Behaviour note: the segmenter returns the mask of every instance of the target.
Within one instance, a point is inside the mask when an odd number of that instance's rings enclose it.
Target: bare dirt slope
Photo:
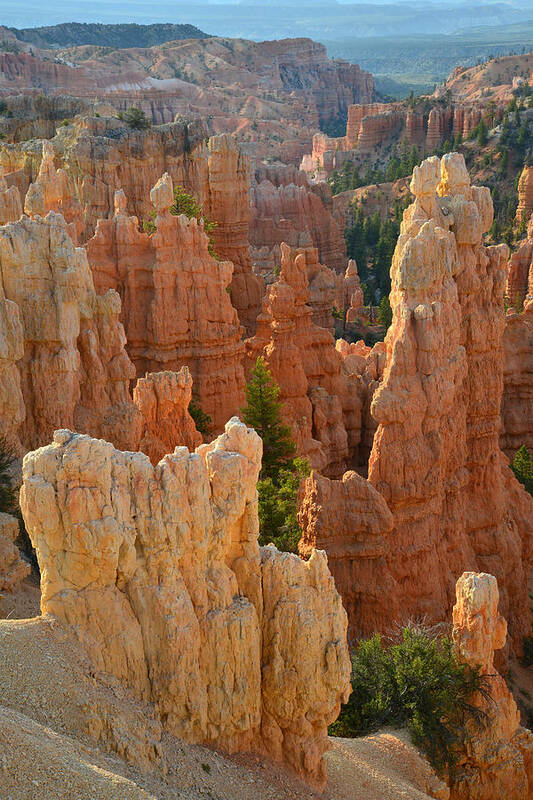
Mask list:
[[[228,757],[203,747],[188,745],[162,732],[149,707],[133,701],[118,685],[90,672],[77,645],[52,618],[0,620],[0,797],[4,800],[69,800],[73,798],[99,800],[198,800],[203,797],[219,800],[313,800],[320,797],[280,767],[254,755]],[[333,750],[328,755],[329,786],[322,800],[397,800],[447,796],[432,792],[431,773],[425,762],[401,734],[385,733],[359,740],[333,740]]]

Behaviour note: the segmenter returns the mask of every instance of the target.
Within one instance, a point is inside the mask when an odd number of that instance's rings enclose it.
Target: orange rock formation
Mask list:
[[[501,588],[501,608],[510,621],[513,643],[518,650],[530,626],[527,596],[527,580],[532,559],[530,526],[526,521],[533,511],[532,500],[515,481],[499,450],[499,410],[503,385],[503,295],[507,247],[484,248],[481,238],[492,222],[490,191],[471,186],[462,156],[451,154],[429,159],[414,171],[411,188],[416,200],[405,213],[391,271],[393,323],[386,337],[387,361],[384,376],[372,402],[371,412],[379,423],[369,464],[369,480],[385,498],[394,518],[394,550],[389,563],[400,588],[400,604],[403,618],[426,613],[432,619],[445,619],[452,602],[454,582],[464,569],[491,569]]]
[[[146,455],[116,451],[110,444],[64,430],[55,432],[53,444],[25,456],[21,500],[25,520],[42,569],[42,613],[50,614],[75,634],[95,671],[119,680],[137,699],[151,702],[165,729],[188,741],[209,744],[229,751],[256,750],[288,763],[300,776],[320,787],[325,785],[324,751],[328,749],[327,728],[349,695],[350,662],[346,641],[346,615],[323,554],[315,550],[308,562],[270,547],[258,549],[257,484],[263,446],[257,434],[233,418],[222,436],[192,454],[183,446],[153,467]]]
[[[533,216],[529,220],[527,228],[527,237],[516,251],[512,253],[507,265],[506,295],[508,302],[511,306],[518,307],[523,303],[527,295],[533,294]]]
[[[415,145],[425,152],[432,152],[446,140],[452,141],[455,135],[461,134],[465,139],[480,121],[482,114],[481,108],[460,105],[434,106],[429,112],[423,109],[412,109],[405,103],[385,103],[356,104],[349,107],[345,137],[331,138],[319,133],[313,137],[312,152],[304,155],[301,162],[301,169],[319,180],[324,180],[335,169],[340,169],[346,161],[358,161],[359,155],[378,157],[385,146],[389,147],[405,140],[408,144]]]
[[[348,614],[349,624],[349,637],[353,640],[370,635],[377,630],[385,630],[398,615],[398,588],[387,563],[390,546],[389,540],[393,527],[393,518],[384,499],[369,482],[355,472],[348,471],[341,480],[331,480],[313,471],[302,486],[298,517],[303,533],[299,543],[301,557],[308,558],[314,548],[327,551],[328,564]]]
[[[477,696],[471,701],[488,715],[488,724],[481,726],[469,721],[470,728],[451,788],[451,800],[499,800],[504,797],[510,800],[529,800],[533,786],[533,734],[520,726],[520,716],[515,702],[504,680],[494,669],[494,651],[502,648],[505,644],[507,628],[505,620],[498,611],[499,593],[496,579],[491,574],[465,572],[456,583],[456,603],[453,610],[453,638],[460,656],[469,665],[480,668],[490,700]]]
[[[503,295],[507,247],[485,248],[481,237],[493,221],[489,190],[471,187],[462,156],[450,154],[441,159],[430,158],[414,171],[411,188],[416,200],[405,213],[391,269],[393,322],[386,337],[386,364],[381,382],[371,384],[371,415],[378,424],[369,460],[368,479],[392,511],[393,529],[388,541],[395,544],[383,555],[397,588],[380,608],[380,599],[349,621],[353,631],[361,620],[383,620],[385,609],[398,608],[397,621],[426,615],[429,620],[444,621],[451,610],[455,582],[465,569],[491,569],[501,586],[501,608],[510,621],[513,645],[518,653],[530,628],[527,582],[533,558],[531,528],[533,501],[514,478],[499,448],[500,408],[503,386]],[[303,537],[313,542],[313,530],[324,531],[336,521],[314,499],[303,498],[314,512],[301,518],[313,527]],[[368,355],[362,345],[352,354],[346,345],[339,345],[347,367],[360,371]],[[352,514],[352,499],[346,486],[330,489],[339,502],[338,520]],[[342,542],[342,534],[332,530],[327,534],[336,542]],[[349,599],[354,588],[339,586]]]
[[[208,238],[201,223],[185,217],[172,215],[169,210],[173,202],[173,189],[171,177],[166,173],[152,189],[151,197],[157,213],[155,223],[157,230],[152,236],[139,231],[138,218],[126,215],[126,199],[123,191],[115,195],[115,214],[111,219],[99,220],[94,238],[88,242],[87,251],[98,292],[116,289],[122,299],[122,317],[126,333],[128,351],[140,378],[146,371],[177,370],[188,365],[193,377],[195,393],[202,408],[211,418],[216,432],[222,430],[226,421],[243,406],[244,400],[243,348],[239,322],[227,291],[233,270],[231,262],[217,261],[208,253]]]
[[[524,166],[518,182],[518,204],[516,214],[516,221],[519,225],[529,220],[533,211],[533,166]]]
[[[129,380],[134,377],[134,369],[124,349],[124,332],[118,320],[121,300],[113,291],[101,297],[96,294],[84,249],[75,248],[63,217],[51,211],[45,219],[22,217],[19,221],[0,228],[0,278],[6,309],[8,382],[5,386],[14,421],[19,423],[17,433],[25,450],[40,446],[48,440],[56,428],[68,425],[108,438],[124,447],[137,446],[140,416],[129,395]],[[19,383],[13,370],[14,360],[19,374]],[[21,409],[20,388],[24,397]]]
[[[341,356],[335,349],[333,336],[329,331],[314,324],[311,319],[313,312],[308,304],[309,292],[305,253],[292,250],[282,243],[282,261],[279,281],[268,288],[255,337],[246,340],[246,370],[250,371],[258,356],[263,356],[280,387],[285,416],[292,429],[299,453],[309,458],[311,465],[320,471],[333,476],[341,475],[357,456],[361,426],[361,401],[356,380],[348,375]]]
[[[143,427],[139,448],[143,452],[148,455],[153,465],[157,464],[167,453],[171,453],[177,445],[185,446],[192,450],[202,442],[202,436],[196,429],[194,422],[188,411],[192,395],[192,379],[188,367],[182,367],[179,372],[168,372],[150,373],[138,380],[133,391],[133,400],[142,415]]]
[[[332,216],[332,202],[330,188],[326,183],[310,185],[305,174],[292,168],[261,167],[256,168],[256,182],[252,187],[250,199],[252,216],[250,227],[250,243],[253,249],[253,258],[263,272],[272,271],[280,262],[280,246],[283,241],[293,247],[317,247],[320,262],[339,273],[344,269],[346,262],[346,250],[342,228]]]
[[[61,126],[53,142],[43,141],[41,158],[39,143],[23,144],[0,153],[0,167],[7,183],[27,192],[25,206],[27,213],[44,215],[50,210],[59,211],[72,226],[72,237],[85,243],[94,233],[97,221],[112,215],[114,192],[123,189],[126,194],[129,211],[142,220],[147,219],[152,209],[149,198],[150,189],[164,172],[168,172],[174,181],[196,197],[206,214],[216,225],[214,234],[216,255],[235,264],[230,297],[248,334],[253,332],[263,293],[262,280],[253,274],[248,242],[249,209],[249,159],[241,153],[235,141],[228,135],[214,136],[205,144],[205,130],[201,123],[177,123],[135,132],[125,128],[117,130],[117,119],[84,117],[68,130]],[[55,161],[63,165],[56,170]]]
[[[19,550],[15,543],[19,533],[19,524],[18,519],[8,514],[0,512],[0,611],[2,606],[2,594],[6,592],[11,592],[30,572],[30,566],[21,559]]]

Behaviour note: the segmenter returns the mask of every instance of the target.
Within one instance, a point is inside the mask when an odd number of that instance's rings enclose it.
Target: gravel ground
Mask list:
[[[17,597],[8,598],[3,610],[9,618],[0,620],[0,800],[204,800],[351,800],[422,800],[428,797],[446,797],[433,791],[425,763],[402,735],[386,733],[357,740],[332,739],[333,749],[327,756],[329,783],[324,795],[316,794],[281,767],[253,754],[228,756],[203,747],[190,745],[162,732],[150,706],[137,703],[114,681],[92,674],[76,641],[52,618],[17,619],[24,612],[38,613],[38,589],[30,582]]]

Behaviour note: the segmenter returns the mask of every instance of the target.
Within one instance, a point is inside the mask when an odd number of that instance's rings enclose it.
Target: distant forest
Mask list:
[[[109,24],[72,22],[51,26],[19,29],[8,28],[18,39],[41,48],[62,48],[81,45],[98,45],[118,48],[149,47],[176,40],[209,38],[210,36],[191,24]]]

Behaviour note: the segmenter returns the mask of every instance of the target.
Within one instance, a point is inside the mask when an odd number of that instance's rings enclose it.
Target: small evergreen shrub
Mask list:
[[[533,494],[533,461],[529,452],[523,444],[514,456],[510,466],[517,479],[532,496]]]
[[[204,225],[204,232],[208,235],[209,241],[208,251],[212,257],[217,258],[215,250],[213,233],[218,224],[207,218],[204,214],[201,206],[194,197],[187,192],[182,186],[176,186],[174,192],[174,204],[170,207],[170,212],[175,215],[185,214],[190,219],[194,217],[198,220],[203,219]]]
[[[188,407],[189,414],[193,419],[197,430],[204,438],[208,437],[211,431],[212,423],[211,417],[206,413],[203,410],[197,402],[192,398]]]
[[[384,295],[381,299],[377,314],[377,318],[379,323],[384,326],[386,332],[392,323],[392,316],[393,318],[392,309],[390,304],[389,295]]]
[[[117,116],[120,120],[125,122],[131,129],[138,130],[144,130],[151,127],[151,123],[143,110],[137,107],[133,106],[123,112],[119,112]]]
[[[359,642],[352,654],[352,695],[337,720],[330,728],[330,735],[349,737],[364,735],[383,726],[407,727],[415,745],[423,751],[438,772],[453,771],[459,746],[467,739],[467,722],[482,724],[487,715],[472,704],[473,697],[480,694],[488,699],[484,681],[478,670],[458,661],[450,637],[431,630],[411,625],[404,628],[400,640],[387,646],[379,635]]]

